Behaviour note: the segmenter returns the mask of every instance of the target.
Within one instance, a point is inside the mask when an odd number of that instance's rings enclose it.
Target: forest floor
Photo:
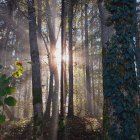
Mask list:
[[[64,131],[65,131],[61,137],[61,130],[59,131],[58,136],[58,140],[62,140],[62,136],[63,138],[63,140],[102,140],[102,120],[100,120],[96,118],[90,117],[85,117],[81,118],[74,116],[76,117],[71,118],[67,118],[66,121],[66,125]]]
[[[57,140],[102,140],[102,120],[100,119],[95,118],[91,117],[86,117],[80,118],[75,116],[71,118],[66,118],[65,125],[65,127],[64,128],[62,124],[61,126],[61,121],[59,121],[58,138]],[[32,134],[31,129],[32,131],[32,125],[31,121],[23,119],[25,120],[10,122],[2,126],[0,126],[0,140],[32,140]]]

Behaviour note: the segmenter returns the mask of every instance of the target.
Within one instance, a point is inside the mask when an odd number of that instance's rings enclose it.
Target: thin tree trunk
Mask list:
[[[28,9],[29,23],[29,30],[30,48],[30,52],[32,64],[32,88],[33,104],[34,122],[34,126],[33,139],[35,140],[40,139],[38,140],[43,140],[42,120],[43,120],[42,97],[41,81],[40,66],[39,54],[37,41],[36,28],[36,19],[35,15],[34,0],[27,0]]]
[[[49,85],[49,92],[46,105],[46,109],[43,117],[43,123],[44,133],[48,133],[46,132],[47,130],[45,129],[49,127],[47,127],[48,125],[50,120],[51,114],[51,109],[52,97],[54,92],[53,87],[53,80],[54,82],[53,78],[53,74],[50,70],[50,77],[49,82],[50,80]]]
[[[139,14],[137,14],[136,30],[136,46],[135,50],[136,54],[136,61],[137,75],[138,85],[140,85],[140,25]],[[138,108],[140,108],[140,88],[139,86],[138,96],[136,100],[136,105],[137,103]],[[140,139],[140,115],[137,116],[138,123],[139,137]]]
[[[73,7],[72,0],[69,0],[69,9],[68,16],[69,32],[69,96],[68,111],[68,116],[71,117],[74,115],[74,111],[73,100],[73,49],[72,51],[73,45],[73,33],[72,35],[73,27]]]
[[[102,51],[102,59],[103,75],[102,73],[103,77],[103,94],[107,93],[106,92],[106,87],[105,89],[106,85],[105,72],[105,67],[106,63],[105,58],[106,60],[106,53],[107,49],[108,45],[107,47],[107,41],[108,43],[113,33],[113,29],[112,27],[108,27],[106,24],[106,21],[109,15],[105,7],[104,2],[103,0],[98,0],[98,6],[100,17],[101,31],[101,35]],[[108,129],[109,121],[108,117],[109,119],[108,109],[107,109],[109,105],[108,102],[107,97],[106,99],[104,95],[103,115],[103,130],[104,140],[108,140],[108,133],[107,135]]]
[[[85,54],[84,39],[84,24],[83,26],[84,19],[83,4],[83,2],[81,2],[81,38],[82,44],[81,45],[82,49],[81,47],[82,51],[82,54],[83,58],[82,56],[83,68],[83,90],[84,94],[83,92],[83,97],[86,98],[86,91],[85,84],[86,86],[86,82],[85,78],[86,80],[85,69]],[[82,115],[83,113],[83,117],[85,114],[86,108],[87,110],[86,105],[86,101],[83,101],[82,105],[83,107],[82,106],[83,111]]]
[[[57,16],[56,5],[57,5],[56,0],[51,0],[52,11],[51,9],[52,13],[51,11],[52,15],[52,21],[53,25],[54,33],[56,32],[56,14]]]
[[[66,15],[65,2],[66,4],[65,0],[62,0],[62,11],[61,15],[62,13],[61,18],[62,24],[61,39],[61,45],[62,43],[61,47],[62,45],[61,50],[61,100],[60,98],[61,102],[60,100],[61,106],[61,111],[60,116],[61,114],[61,118],[63,121],[65,114],[65,95],[66,97],[65,88],[66,88],[65,85],[65,66],[66,62],[65,61],[66,45]]]
[[[52,27],[54,27],[54,23],[51,14],[52,16],[52,12],[50,7],[49,2],[50,1],[46,0],[46,11],[47,23],[49,31],[50,47],[50,57],[49,55],[50,63],[50,71],[54,76],[54,82],[55,86],[54,87],[54,91],[52,97],[52,118],[50,132],[49,139],[52,140],[56,140],[57,138],[58,121],[59,109],[58,93],[59,91],[59,79],[57,66],[55,53],[56,51],[56,46],[55,29]]]
[[[95,117],[96,115],[96,105],[95,94],[94,81],[94,60],[93,62],[94,54],[94,48],[93,44],[94,46],[93,41],[93,33],[91,36],[91,44],[92,54],[90,55],[92,55],[90,60],[91,72],[91,82],[92,80],[91,84],[92,92],[93,100],[92,98],[93,102],[92,107],[93,105],[92,110],[93,112],[92,113]]]
[[[89,63],[89,49],[88,34],[88,16],[87,14],[88,10],[88,6],[89,5],[85,4],[85,55],[86,69],[86,87],[87,101],[86,106],[87,104],[87,111],[88,115],[92,115],[92,100],[91,96],[92,98],[91,87],[90,72]]]
[[[99,65],[98,76],[98,89],[97,102],[97,106],[98,108],[97,113],[97,117],[100,117],[99,110],[100,112],[100,100],[101,102],[100,96],[101,98],[100,93],[100,87],[101,89],[100,84],[100,76],[101,66],[100,62],[101,64],[100,56],[98,56]]]

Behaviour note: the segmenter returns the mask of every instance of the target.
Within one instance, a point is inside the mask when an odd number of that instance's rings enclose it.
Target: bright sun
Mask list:
[[[56,53],[55,54],[57,61],[58,64],[62,63],[61,62],[61,50],[60,49],[56,49]],[[67,54],[63,56],[63,58],[64,62],[68,63],[69,61],[69,55]]]
[[[56,47],[57,45],[55,54],[57,62],[58,65],[61,64],[61,43],[60,42],[62,41],[58,41]],[[63,56],[64,63],[65,61],[67,65],[69,61],[68,49],[67,51],[66,49],[66,55]]]

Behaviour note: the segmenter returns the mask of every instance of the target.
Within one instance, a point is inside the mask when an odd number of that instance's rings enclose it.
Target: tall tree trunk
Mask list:
[[[136,114],[135,110],[136,108],[135,99],[138,92],[138,85],[136,77],[135,64],[134,65],[135,59],[135,55],[134,51],[135,45],[134,40],[136,28],[136,20],[135,16],[136,16],[134,12],[136,7],[136,1],[128,1],[130,0],[122,1],[120,0],[116,1],[110,0],[112,1],[106,1],[106,7],[111,14],[112,23],[113,23],[115,31],[115,34],[113,35],[109,44],[110,48],[108,48],[107,52],[104,78],[106,79],[105,90],[106,88],[104,95],[108,102],[107,111],[108,109],[109,118],[109,122],[107,134],[109,139],[117,140],[120,139],[138,140],[138,132],[136,120]],[[123,5],[125,5],[125,8],[122,8]]]
[[[56,0],[51,0],[52,11],[51,9],[52,13],[51,11],[52,15],[52,20],[53,26],[52,24],[54,31],[55,34],[56,32],[56,17],[57,13],[56,8],[57,3]]]
[[[92,94],[93,98],[92,101],[93,99],[92,110],[93,112],[92,113],[95,117],[96,115],[96,105],[95,94],[95,90],[94,86],[95,88],[94,84],[95,86],[94,79],[94,60],[93,62],[94,58],[94,52],[95,48],[94,50],[93,38],[93,34],[91,34],[91,47],[92,51],[91,49],[92,52],[90,60],[91,72],[91,79],[92,83],[91,81]]]
[[[28,9],[29,23],[29,30],[30,48],[30,52],[32,64],[32,88],[33,104],[34,122],[34,129],[33,139],[36,140],[41,140],[43,139],[42,123],[43,118],[42,101],[42,95],[41,82],[40,65],[39,54],[37,41],[36,28],[36,19],[35,15],[34,0],[27,0]]]
[[[8,8],[10,16],[11,14],[12,16],[15,9],[16,11],[17,5],[17,1],[15,0],[8,0],[7,3]]]
[[[37,17],[38,21],[38,35],[41,36],[42,30],[42,0],[37,0],[38,6],[38,19]]]
[[[61,112],[60,114],[62,119],[64,118],[65,114],[65,95],[66,97],[65,88],[66,88],[65,85],[65,75],[66,77],[65,72],[65,67],[66,61],[65,63],[66,59],[65,61],[66,49],[66,6],[65,8],[66,3],[65,5],[66,1],[64,0],[62,0],[62,5],[61,20],[62,24],[61,39],[61,102],[60,100],[61,104]]]
[[[52,18],[55,18],[49,15],[52,15],[52,12],[50,7],[49,2],[50,1],[46,0],[46,11],[47,23],[49,31],[50,47],[50,54],[49,58],[50,62],[50,71],[54,76],[54,82],[55,86],[54,87],[54,91],[52,97],[52,118],[50,132],[49,138],[50,140],[54,140],[57,139],[58,120],[59,106],[58,96],[59,88],[59,79],[57,65],[56,56],[55,54],[56,50],[56,46],[55,29],[52,27],[54,27],[54,23]]]
[[[49,82],[49,93],[47,98],[46,107],[45,114],[44,112],[43,118],[43,122],[44,134],[45,134],[49,133],[47,132],[50,126],[49,127],[50,122],[49,124],[51,116],[51,108],[52,98],[54,91],[53,82],[54,84],[54,77],[51,66],[50,58],[48,59],[49,63],[50,74],[49,77],[50,75]],[[47,52],[48,56],[50,55],[49,49],[48,48],[46,40],[44,38],[42,34],[42,38],[44,42]],[[47,86],[48,84],[48,79],[47,81]],[[48,89],[48,86],[47,87]]]
[[[52,72],[51,71],[50,69],[50,73],[49,86],[49,92],[46,105],[46,109],[43,117],[43,123],[44,131],[47,131],[45,130],[47,125],[47,123],[48,125],[50,120],[51,114],[51,107],[52,97],[54,92],[53,85],[54,80],[53,79],[54,77]]]
[[[137,17],[136,28],[136,46],[135,50],[136,54],[136,61],[137,75],[138,85],[140,85],[140,22],[139,18],[140,18],[138,13],[137,12],[136,10]],[[137,103],[138,108],[140,108],[140,86],[139,89],[138,96],[136,100],[136,105]],[[140,137],[140,115],[138,115],[137,119],[138,117],[138,123],[139,135],[139,139]]]
[[[109,16],[109,14],[105,7],[104,2],[104,0],[98,0],[98,6],[100,17],[101,31],[101,35],[102,51],[102,61],[103,75],[102,73],[103,77],[103,94],[105,94],[107,89],[106,88],[105,70],[106,63],[105,59],[106,61],[106,54],[108,46],[108,44],[107,44],[110,40],[111,37],[113,33],[113,27],[111,26],[108,27],[106,24],[107,19]],[[103,114],[103,130],[104,140],[108,140],[108,132],[107,134],[108,130],[109,120],[108,118],[109,118],[108,114],[109,116],[107,109],[109,105],[108,102],[107,98],[104,96]]]
[[[83,11],[84,7],[83,9],[84,5],[82,1],[81,3],[81,39],[82,43],[81,44],[82,54],[83,58],[82,56],[83,67],[82,65],[83,71],[83,97],[86,98],[86,90],[85,86],[86,84],[85,85],[86,81],[85,78],[86,80],[85,76],[86,78],[85,71],[85,54],[84,39],[84,23],[83,25],[84,19],[84,12]],[[83,107],[82,106],[83,112],[82,110],[83,114],[82,112],[83,116],[84,116],[86,112],[86,108],[87,110],[86,105],[86,101],[83,101],[82,105]]]
[[[100,114],[100,106],[101,108],[100,103],[101,101],[100,96],[101,98],[100,93],[100,88],[101,90],[100,84],[101,86],[100,82],[100,78],[101,66],[101,59],[99,55],[98,57],[99,64],[98,77],[98,90],[97,101],[97,105],[98,109],[97,112],[97,117],[98,117],[102,116]]]
[[[68,111],[68,116],[71,117],[74,115],[74,111],[73,100],[73,49],[72,51],[73,45],[73,5],[72,0],[69,0],[68,20],[69,28],[69,96]]]
[[[88,4],[85,4],[85,55],[86,69],[86,87],[87,101],[86,103],[87,107],[87,113],[90,115],[92,115],[92,100],[91,96],[92,98],[91,87],[91,82],[90,75],[89,60],[89,49],[88,34],[88,14],[87,16],[88,8]]]

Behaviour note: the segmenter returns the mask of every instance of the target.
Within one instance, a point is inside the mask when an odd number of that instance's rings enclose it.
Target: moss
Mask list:
[[[103,115],[109,115],[109,119],[108,116],[104,116],[104,126],[105,132],[106,138],[107,140],[111,139],[116,140],[125,139],[134,140],[138,139],[138,134],[136,120],[136,115],[135,110],[136,108],[134,98],[136,95],[138,91],[138,84],[137,82],[134,61],[134,48],[135,46],[134,39],[136,32],[135,26],[136,24],[136,15],[135,10],[136,6],[136,2],[134,1],[124,0],[126,1],[118,0],[110,0],[105,2],[108,10],[111,14],[111,19],[113,22],[115,33],[112,37],[108,51],[106,57],[106,63],[105,61],[106,68],[104,73],[105,73],[104,77],[106,78],[105,89],[106,87],[106,92],[104,95],[107,102],[109,101],[109,106],[105,104],[105,114]],[[112,110],[107,111],[108,108],[113,108],[113,112],[110,111]],[[111,121],[111,124],[109,124],[109,121]]]

